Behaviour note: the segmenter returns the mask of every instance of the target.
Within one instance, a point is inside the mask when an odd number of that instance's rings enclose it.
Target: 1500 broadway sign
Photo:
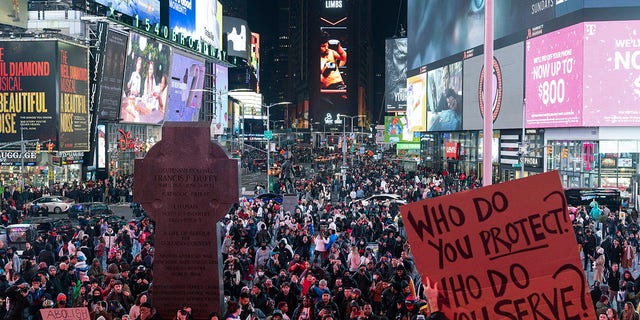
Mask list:
[[[409,242],[413,252],[421,252],[414,258],[424,283],[437,283],[439,308],[448,319],[474,319],[478,320],[507,319],[595,319],[594,310],[575,244],[575,236],[567,210],[567,205],[558,174],[554,171],[522,179],[449,196],[435,198],[402,206],[401,211]]]

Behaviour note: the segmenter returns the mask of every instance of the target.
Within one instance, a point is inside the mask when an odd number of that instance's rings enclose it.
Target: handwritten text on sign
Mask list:
[[[40,312],[43,320],[90,320],[88,309],[85,307],[81,308],[65,308],[45,309],[41,309]]]
[[[409,242],[413,251],[422,253],[414,257],[421,275],[439,283],[440,290],[439,303],[443,312],[451,319],[594,319],[593,306],[587,299],[586,281],[580,263],[574,235],[568,215],[566,203],[557,172],[551,172],[523,179],[444,197],[435,198],[401,207]]]

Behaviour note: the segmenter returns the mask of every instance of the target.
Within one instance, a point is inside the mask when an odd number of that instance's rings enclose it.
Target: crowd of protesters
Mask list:
[[[478,187],[480,183],[474,173],[435,171],[420,167],[414,172],[406,172],[398,161],[363,157],[351,160],[344,183],[340,172],[341,158],[335,158],[292,178],[283,176],[274,188],[296,194],[298,202],[295,207],[285,209],[279,201],[241,198],[218,225],[222,234],[223,284],[226,304],[223,310],[211,310],[211,319],[293,319],[297,320],[370,319],[443,319],[433,290],[420,278],[399,212],[399,204],[393,200],[364,202],[371,195],[386,193],[399,195],[406,203]],[[42,308],[87,306],[92,320],[141,319],[159,319],[150,299],[149,290],[152,284],[154,225],[147,217],[138,220],[109,223],[103,219],[94,225],[81,222],[74,236],[68,237],[51,232],[41,235],[18,257],[16,249],[0,244],[0,296],[3,300],[0,315],[7,319],[39,319]],[[573,214],[579,250],[584,253],[586,270],[595,265],[595,273],[602,269],[593,285],[594,306],[599,314],[619,314],[621,319],[629,319],[630,309],[635,312],[640,296],[640,278],[634,280],[633,273],[640,262],[632,257],[639,245],[637,217],[623,216],[595,204],[602,212],[594,218],[594,206],[576,209]],[[2,207],[3,213],[19,207],[14,199],[28,199],[46,193],[64,195],[82,201],[130,202],[132,178],[122,176],[117,179],[116,192],[110,191],[108,182],[65,185],[49,190],[29,189],[28,196],[5,187]],[[188,307],[177,310],[176,320],[189,320],[191,311]],[[627,246],[633,248],[629,265]],[[267,188],[257,188],[261,194]]]
[[[583,260],[585,272],[592,275],[591,296],[598,319],[613,319],[636,320],[640,319],[640,277],[636,271],[640,271],[640,238],[637,211],[617,208],[611,208],[599,204],[594,199],[589,205],[570,208],[570,215],[572,219],[579,251]]]
[[[304,177],[296,176],[293,193],[297,196],[298,206],[286,209],[276,200],[243,199],[227,215],[221,225],[222,242],[224,294],[229,305],[227,312],[230,319],[438,319],[442,317],[437,308],[437,302],[430,303],[413,259],[413,254],[405,236],[403,222],[399,213],[399,204],[393,200],[365,202],[361,200],[373,195],[384,193],[399,195],[407,203],[479,186],[476,177],[459,173],[433,172],[420,167],[416,172],[405,172],[398,161],[362,157],[353,161],[348,168],[345,183],[340,178],[341,158],[327,159]],[[286,176],[282,175],[274,189],[292,191],[287,185]],[[264,185],[255,189],[264,193]],[[281,159],[283,163],[293,159]]]

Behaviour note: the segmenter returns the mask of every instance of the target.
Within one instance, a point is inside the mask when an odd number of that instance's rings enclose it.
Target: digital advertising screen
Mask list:
[[[408,77],[407,78],[407,111],[406,109],[407,127],[403,130],[408,130],[411,132],[422,132],[427,130],[426,121],[427,99],[427,73],[420,73],[420,74]]]
[[[526,87],[525,92],[526,104],[525,111],[527,128],[563,127],[581,126],[583,121],[583,45],[584,27],[582,23],[527,40],[525,47],[525,75]]]
[[[530,0],[496,0],[494,3],[494,17],[500,17],[500,19],[495,19],[494,28],[494,38],[496,39],[536,26],[541,25],[550,20],[557,18],[574,11],[582,9],[583,5],[583,0],[568,0],[552,1]],[[608,1],[596,0],[603,3],[607,3],[612,1]]]
[[[169,4],[169,28],[186,36],[189,36],[196,40],[200,40],[196,35],[196,23],[197,1],[168,0]],[[200,0],[203,4],[202,0]]]
[[[65,42],[59,40],[58,45],[59,81],[59,142],[58,151],[89,151],[89,107],[88,103],[89,85],[89,76],[88,67],[89,61],[88,48],[79,46]]]
[[[520,42],[494,51],[492,91],[493,95],[492,115],[494,129],[506,129],[522,127],[522,116],[524,77],[524,43]],[[464,76],[463,81],[463,94],[465,98],[463,102],[463,130],[479,130],[483,128],[484,120],[484,55],[479,55],[463,61]]]
[[[100,86],[101,90],[99,102],[98,117],[100,120],[117,121],[119,117],[121,103],[123,83],[123,79],[128,38],[126,34],[119,33],[113,30],[109,30],[107,37],[105,49],[104,64]]]
[[[348,62],[348,49],[349,45],[347,28],[343,26],[327,26],[321,27],[320,62],[320,91],[323,93],[346,93],[348,85],[346,81],[348,69],[347,60]]]
[[[28,0],[6,0],[4,1],[0,1],[0,24],[12,26],[26,29],[28,22]]]
[[[151,25],[160,23],[160,0],[134,0],[136,1],[128,0],[93,0],[96,2],[116,11],[132,17],[138,16],[139,21],[143,22],[148,18]],[[196,2],[192,0],[191,2]]]
[[[357,107],[353,98],[357,95],[358,89],[354,81],[355,56],[350,56],[353,43],[353,29],[351,25],[351,9],[354,4],[350,1],[344,0],[340,1],[327,1],[313,2],[312,11],[318,11],[314,18],[316,23],[312,25],[312,32],[309,39],[308,66],[310,71],[309,96],[309,117],[302,116],[303,121],[306,126],[307,119],[311,122],[322,122],[328,125],[333,125],[340,115],[352,116],[357,114]],[[300,119],[300,113],[305,111],[298,110],[296,118]],[[320,80],[313,82],[314,78]]]
[[[428,71],[428,81],[427,94],[428,98],[427,121],[427,131],[451,131],[462,130],[463,110],[462,91],[463,89],[462,66],[462,61]]]
[[[96,155],[97,155],[96,159],[97,169],[106,169],[106,160],[107,162],[106,155],[106,126],[103,124],[98,124],[97,127],[97,140]]]
[[[222,21],[222,6],[217,0],[203,0],[195,1],[169,0],[169,28],[192,38],[195,40],[203,41],[214,46],[214,48],[221,49]]]
[[[640,69],[639,65],[640,49],[638,38],[640,31],[640,21],[608,21],[604,22],[584,22],[584,93],[583,126],[640,126]]]
[[[227,34],[227,54],[230,56],[234,56],[243,58],[247,60],[249,59],[249,48],[251,35],[246,21],[235,17],[223,16],[223,29],[225,34]]]
[[[484,1],[438,1],[408,0],[407,31],[408,38],[407,53],[408,70],[413,70],[452,55],[480,45],[484,42]]]
[[[420,132],[413,132],[409,131],[408,118],[405,114],[395,116],[385,116],[385,124],[383,136],[384,136],[384,142],[420,142]]]
[[[170,47],[158,41],[136,33],[130,33],[128,45],[123,85],[123,92],[120,116],[121,122],[132,123],[161,124],[164,119],[169,88],[171,51]]]
[[[260,93],[260,34],[253,32],[251,32],[251,55],[250,64],[255,75],[257,83],[257,88],[256,92]]]
[[[215,64],[215,69],[216,74],[214,86],[216,92],[215,103],[215,113],[212,126],[214,127],[214,134],[224,134],[225,130],[229,127],[229,120],[228,93],[228,67]]]
[[[636,0],[609,0],[605,1],[601,0],[584,0],[584,7],[588,8],[595,7],[593,8],[600,7],[623,7],[640,6],[640,3]]]
[[[170,121],[189,122],[198,121],[200,111],[202,104],[203,89],[205,70],[204,60],[194,58],[178,50],[173,50],[171,66],[171,75],[168,102],[166,110],[165,121]]]
[[[406,78],[407,66],[406,62],[407,42],[407,38],[397,38],[393,39],[387,39],[385,43],[385,104],[387,112],[405,112],[407,104],[406,87],[407,83]]]
[[[0,41],[0,142],[13,142],[21,140],[21,128],[25,140],[39,139],[41,141],[51,141],[57,146],[57,132],[59,124],[57,109],[58,90],[56,89],[58,81],[57,41]]]
[[[438,1],[408,0],[407,32],[408,36],[408,69],[413,70],[439,60],[484,44],[484,7],[485,1]],[[556,1],[536,0],[494,0],[494,40],[522,31],[583,8],[583,1],[586,8],[590,2],[601,6],[616,6],[634,2],[639,5],[636,0],[617,0],[611,1],[597,0],[560,0]]]

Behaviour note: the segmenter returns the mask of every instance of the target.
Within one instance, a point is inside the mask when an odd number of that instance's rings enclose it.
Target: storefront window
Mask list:
[[[593,188],[598,187],[619,189],[623,191],[631,187],[633,180],[638,174],[638,165],[640,158],[640,141],[635,140],[619,141],[605,140],[601,141],[548,141],[547,148],[548,152],[546,166],[547,170],[559,170],[564,188]]]
[[[639,146],[640,141],[601,141],[601,147],[598,154],[600,174],[599,185],[605,188],[617,188],[623,191],[631,187],[634,176],[638,174]]]

